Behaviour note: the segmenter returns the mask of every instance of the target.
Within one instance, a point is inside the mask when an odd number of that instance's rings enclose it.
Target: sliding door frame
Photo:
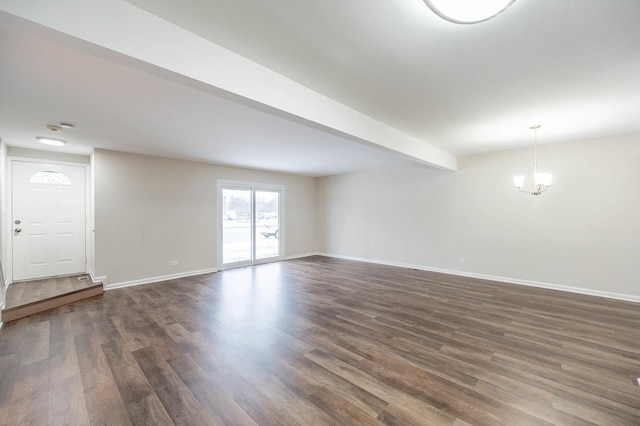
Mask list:
[[[217,237],[218,269],[220,270],[272,262],[279,261],[284,258],[284,251],[285,231],[284,227],[285,219],[284,207],[285,203],[285,187],[281,185],[219,179],[217,182],[217,212],[218,230]],[[223,189],[240,190],[246,190],[251,192],[251,259],[246,261],[242,261],[224,264],[223,259],[223,235],[224,231],[223,206]],[[278,256],[260,259],[256,259],[256,228],[255,195],[256,191],[279,192],[278,221]]]

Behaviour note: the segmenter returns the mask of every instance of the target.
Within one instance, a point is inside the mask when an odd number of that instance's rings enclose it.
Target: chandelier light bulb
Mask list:
[[[522,188],[524,185],[525,180],[525,176],[521,176],[514,176],[513,178],[514,186],[517,188]]]
[[[535,176],[535,184],[536,186],[541,185],[546,186],[550,186],[552,181],[552,175],[550,174],[537,172]]]

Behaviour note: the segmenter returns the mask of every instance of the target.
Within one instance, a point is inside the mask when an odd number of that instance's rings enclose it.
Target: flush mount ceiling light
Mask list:
[[[70,123],[62,122],[58,124],[47,124],[46,127],[49,130],[56,133],[61,131],[64,129],[72,129],[76,126]]]
[[[514,176],[513,178],[514,186],[522,192],[537,196],[546,191],[550,186],[552,182],[552,175],[547,173],[538,172],[537,153],[537,132],[541,125],[534,125],[529,128],[534,131],[534,150],[533,173],[534,183],[532,191],[523,189],[525,178],[524,176]]]
[[[55,146],[63,146],[67,144],[67,141],[65,140],[55,138],[45,137],[36,137],[37,140],[41,143],[46,145]]]
[[[482,22],[491,19],[502,12],[515,2],[515,0],[424,0],[427,6],[435,13],[442,18],[451,22],[461,24],[470,24]]]

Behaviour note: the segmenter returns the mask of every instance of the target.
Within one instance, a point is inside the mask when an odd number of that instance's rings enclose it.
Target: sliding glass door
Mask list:
[[[225,268],[229,267],[246,265],[280,259],[282,251],[281,207],[283,190],[279,187],[263,187],[230,182],[219,182],[220,240],[221,266]]]
[[[222,256],[223,264],[244,263],[252,261],[252,231],[251,227],[252,209],[252,190],[229,188],[222,189],[223,206],[222,219]]]
[[[274,190],[255,190],[254,193],[255,218],[254,222],[255,234],[255,260],[259,260],[280,257],[280,211],[280,191]]]

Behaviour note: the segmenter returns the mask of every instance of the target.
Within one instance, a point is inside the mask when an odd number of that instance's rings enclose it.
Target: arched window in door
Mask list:
[[[51,170],[46,170],[35,173],[30,179],[30,183],[42,184],[65,185],[71,185],[70,179],[63,173],[57,171]]]

